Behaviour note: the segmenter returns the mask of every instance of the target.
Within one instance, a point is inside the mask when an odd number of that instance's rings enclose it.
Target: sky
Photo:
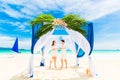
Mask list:
[[[0,47],[7,47],[11,48],[13,45],[16,38],[17,36],[19,39],[19,47],[22,49],[30,49],[31,47],[31,36],[32,32],[30,27],[30,23],[29,22],[40,14],[49,13],[56,17],[57,18],[61,18],[65,16],[67,14],[77,14],[83,17],[88,21],[92,22],[94,26],[94,49],[120,49],[120,44],[119,46],[120,40],[120,4],[119,6],[120,0],[0,0]]]

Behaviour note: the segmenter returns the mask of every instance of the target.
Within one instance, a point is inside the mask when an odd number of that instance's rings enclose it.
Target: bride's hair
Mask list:
[[[51,47],[52,46],[56,45],[55,44],[55,39],[54,41],[53,39]]]

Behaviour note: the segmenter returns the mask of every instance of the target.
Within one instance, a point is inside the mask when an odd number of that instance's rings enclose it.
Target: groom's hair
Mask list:
[[[60,41],[65,43],[65,41],[63,40]]]

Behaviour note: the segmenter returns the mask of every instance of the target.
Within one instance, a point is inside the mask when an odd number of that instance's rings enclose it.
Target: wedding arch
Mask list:
[[[67,42],[65,43],[70,45],[69,48],[70,49],[76,54],[76,59],[79,58],[84,57],[82,56],[87,55],[89,60],[89,68],[90,72],[94,75],[94,71],[92,67],[91,69],[91,59],[90,55],[91,55],[93,49],[94,39],[93,23],[91,22],[86,21],[85,19],[80,17],[79,15],[69,14],[65,16],[66,17],[60,19],[56,18],[55,18],[50,14],[42,14],[34,19],[29,23],[31,23],[32,31],[32,40],[31,53],[32,53],[29,65],[29,72],[30,76],[33,76],[33,64],[34,54],[38,52],[39,51],[43,51],[45,52],[43,53],[48,53],[50,49],[50,42],[52,42],[52,40],[56,40],[58,41],[62,39],[63,39]],[[44,50],[43,49],[44,47]]]

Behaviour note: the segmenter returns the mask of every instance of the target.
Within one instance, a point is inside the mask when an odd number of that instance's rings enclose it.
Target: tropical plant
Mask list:
[[[82,27],[85,26],[86,22],[86,20],[82,18],[78,15],[73,14],[69,14],[67,15],[63,18],[62,19],[67,25],[67,27],[80,33],[84,35],[85,37],[87,35],[86,32]]]
[[[36,34],[35,37],[38,38],[45,34],[49,31],[53,29],[53,24],[52,24],[54,20],[54,17],[50,14],[41,14],[41,15],[32,20],[31,20],[30,24],[31,22],[31,27],[34,27],[36,25],[43,24],[39,29]]]
[[[80,17],[79,15],[71,14],[66,15],[64,18],[60,19],[55,19],[54,16],[53,16],[50,14],[41,14],[41,15],[32,20],[31,21],[30,23],[32,28],[33,27],[36,25],[43,24],[39,29],[36,34],[36,38],[38,38],[45,34],[49,31],[51,31],[54,27],[54,26],[58,24],[62,26],[66,26],[65,27],[67,26],[67,28],[77,31],[85,36],[86,36],[86,33],[84,29],[82,29],[83,25],[84,27],[86,23],[86,20]]]

